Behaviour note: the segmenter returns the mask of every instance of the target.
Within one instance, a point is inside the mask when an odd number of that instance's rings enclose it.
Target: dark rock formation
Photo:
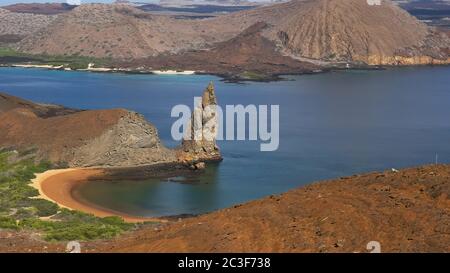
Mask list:
[[[183,140],[179,155],[180,160],[185,162],[212,161],[221,160],[220,151],[216,143],[216,137],[218,129],[217,110],[216,111],[217,101],[212,81],[205,90],[202,97],[201,104],[200,102],[193,111],[192,118],[188,126],[188,129]]]

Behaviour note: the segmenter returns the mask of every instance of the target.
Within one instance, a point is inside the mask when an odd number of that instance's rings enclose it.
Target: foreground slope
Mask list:
[[[113,240],[90,242],[82,242],[82,251],[89,252],[368,252],[367,245],[370,241],[378,241],[381,246],[381,252],[450,252],[450,165],[431,165],[422,167],[406,169],[396,172],[389,171],[346,177],[305,186],[280,195],[272,196],[208,214],[164,224],[158,228],[154,226],[146,227]],[[65,252],[65,244],[52,244],[41,241],[25,232],[0,231],[0,252]]]
[[[86,246],[89,251],[138,252],[367,252],[367,243],[371,241],[380,241],[382,252],[450,252],[450,167],[446,165],[432,165],[395,172],[389,171],[348,177],[314,184],[290,191],[278,196],[272,196],[165,226],[157,230],[146,229],[116,240]]]

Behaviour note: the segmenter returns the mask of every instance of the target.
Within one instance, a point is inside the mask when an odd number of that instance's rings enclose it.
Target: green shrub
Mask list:
[[[12,229],[17,230],[18,228],[17,224],[15,219],[11,217],[0,217],[0,228],[5,229]]]
[[[37,230],[41,232],[46,240],[58,241],[63,240],[81,240],[104,239],[110,238],[134,227],[135,225],[126,223],[119,217],[109,217],[101,218],[81,212],[60,208],[54,203],[43,199],[31,198],[38,196],[38,191],[34,188],[30,186],[30,179],[34,178],[36,173],[40,173],[52,167],[48,162],[35,163],[33,159],[16,160],[15,162],[9,162],[8,157],[13,153],[6,151],[0,151],[0,228],[11,229]],[[51,221],[44,220],[39,217],[53,216]]]
[[[54,203],[44,199],[32,199],[31,203],[37,210],[37,216],[41,217],[45,217],[49,216],[54,215],[58,212],[58,205]]]

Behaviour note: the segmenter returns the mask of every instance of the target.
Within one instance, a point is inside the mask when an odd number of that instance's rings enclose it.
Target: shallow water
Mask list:
[[[214,81],[218,98],[220,104],[280,104],[280,148],[274,152],[259,152],[259,142],[241,141],[223,141],[219,143],[225,160],[219,164],[210,164],[205,173],[186,183],[180,178],[165,180],[95,182],[84,184],[78,192],[87,200],[101,206],[135,215],[154,216],[205,212],[288,190],[314,181],[358,173],[434,163],[437,155],[440,163],[450,163],[450,67],[423,67],[415,68],[392,69],[383,71],[352,71],[289,77],[292,81],[265,83],[233,84],[224,83],[214,76],[171,76],[106,74],[54,71],[34,69],[0,68],[0,90],[35,101],[56,103],[78,108],[95,109],[122,107],[140,112],[158,128],[165,145],[174,146],[178,144],[170,138],[170,128],[175,119],[170,117],[171,107],[177,104],[193,105],[193,96],[199,96],[209,81]]]

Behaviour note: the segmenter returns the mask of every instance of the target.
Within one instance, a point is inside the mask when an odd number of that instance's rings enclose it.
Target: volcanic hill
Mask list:
[[[31,53],[45,53],[55,55],[79,55],[97,57],[107,57],[126,60],[158,56],[166,60],[169,66],[172,54],[188,54],[200,50],[217,50],[223,42],[231,42],[251,26],[261,22],[268,26],[261,34],[273,43],[274,50],[293,59],[364,63],[375,65],[444,64],[449,62],[448,56],[450,41],[447,36],[422,23],[390,1],[381,1],[381,5],[369,5],[366,0],[294,0],[290,2],[261,7],[206,19],[193,20],[181,19],[168,15],[159,15],[149,14],[138,9],[127,5],[107,5],[95,4],[83,5],[67,13],[62,14],[46,28],[24,39],[20,44],[19,49]],[[242,57],[236,58],[235,54],[243,55],[241,50],[229,55],[230,62],[239,68]],[[241,41],[250,49],[254,40]],[[244,53],[253,57],[257,50]],[[196,60],[189,61],[190,54],[185,59],[188,65]],[[208,64],[208,54],[204,54],[204,61]],[[257,63],[263,65],[264,61]]]

